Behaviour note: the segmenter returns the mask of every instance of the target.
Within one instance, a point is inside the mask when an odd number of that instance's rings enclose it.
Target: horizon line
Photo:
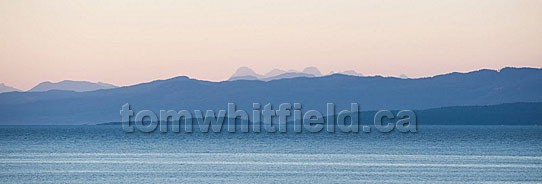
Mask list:
[[[235,70],[229,78],[221,80],[208,80],[190,76],[188,75],[178,75],[162,78],[158,78],[150,80],[137,82],[135,83],[123,85],[119,85],[103,81],[82,80],[70,79],[57,80],[57,81],[46,80],[38,83],[28,89],[24,90],[5,83],[1,80],[0,83],[8,87],[12,87],[20,91],[17,92],[29,92],[30,90],[43,83],[51,83],[56,84],[62,82],[68,81],[79,82],[88,82],[97,84],[100,83],[108,84],[116,86],[116,88],[121,87],[125,87],[154,82],[157,81],[161,81],[184,77],[193,80],[216,83],[230,81],[238,81],[236,80],[230,80],[235,72]],[[343,75],[355,77],[380,77],[387,78],[410,79],[420,79],[431,78],[440,76],[445,75],[457,73],[462,74],[470,73],[480,71],[487,70],[499,72],[504,69],[508,68],[517,69],[537,69],[541,70],[542,67],[516,66],[506,66],[498,69],[484,68],[480,68],[476,70],[462,71],[455,71],[433,75],[431,76],[413,77],[401,78],[401,76],[387,75],[364,75],[358,76],[346,74],[341,72],[327,73],[312,77],[305,77],[309,78],[323,77],[335,75]],[[283,78],[281,79],[274,79],[269,81],[288,79],[289,78]],[[282,70],[286,73],[293,73],[288,70]],[[259,79],[253,79],[256,81],[266,81]],[[245,67],[251,69],[251,68],[246,66],[242,66],[237,69]],[[298,73],[302,73],[302,71],[295,71]],[[271,71],[278,68],[274,68],[269,71]],[[298,77],[292,77],[295,78],[300,78]],[[244,80],[243,78],[239,80]],[[305,68],[312,67],[310,66]],[[299,76],[304,77],[306,76]]]

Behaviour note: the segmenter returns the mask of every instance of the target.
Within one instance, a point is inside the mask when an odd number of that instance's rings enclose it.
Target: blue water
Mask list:
[[[124,133],[120,126],[0,126],[0,183],[272,183],[542,183],[542,127],[524,126],[421,126],[417,134],[389,133],[360,133],[354,134],[332,133],[207,133]]]

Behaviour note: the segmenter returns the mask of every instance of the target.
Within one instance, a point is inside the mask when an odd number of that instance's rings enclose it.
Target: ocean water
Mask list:
[[[227,133],[124,133],[120,126],[0,126],[0,183],[542,183],[542,127],[530,126],[420,126],[417,133],[347,133]]]

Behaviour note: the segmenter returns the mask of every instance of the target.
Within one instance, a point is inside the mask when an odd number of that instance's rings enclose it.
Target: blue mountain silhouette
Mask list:
[[[0,115],[3,119],[0,124],[75,124],[108,122],[120,120],[119,110],[123,104],[130,103],[134,110],[148,109],[157,112],[161,110],[212,110],[227,109],[227,103],[232,102],[237,104],[237,109],[252,110],[252,103],[273,104],[275,108],[281,103],[302,103],[304,110],[314,109],[325,113],[326,103],[335,103],[338,110],[349,109],[349,103],[359,103],[362,111],[386,109],[411,109],[416,110],[452,106],[490,105],[519,102],[542,102],[542,69],[528,68],[504,68],[499,71],[485,69],[466,73],[453,73],[418,79],[405,79],[390,77],[362,77],[337,74],[328,76],[307,78],[303,77],[268,81],[248,80],[213,82],[197,80],[186,77],[178,77],[135,85],[103,90],[84,92],[63,91],[31,92],[14,92],[0,94]]]

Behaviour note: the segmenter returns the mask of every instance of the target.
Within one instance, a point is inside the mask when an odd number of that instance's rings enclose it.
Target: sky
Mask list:
[[[508,66],[542,68],[542,0],[422,0],[406,1],[384,0],[336,0],[330,1],[308,0],[271,0],[267,1],[251,0],[219,1],[197,0],[190,1],[120,0],[94,0],[90,1],[70,0],[0,0],[0,82],[26,91],[42,81],[81,80],[96,82],[105,82],[121,86],[184,75],[203,80],[218,81],[226,80],[238,67],[247,66],[259,73],[264,73],[274,68],[300,70],[313,65],[325,73],[352,70],[368,75],[423,77],[457,71],[464,72],[485,68],[498,69]]]

